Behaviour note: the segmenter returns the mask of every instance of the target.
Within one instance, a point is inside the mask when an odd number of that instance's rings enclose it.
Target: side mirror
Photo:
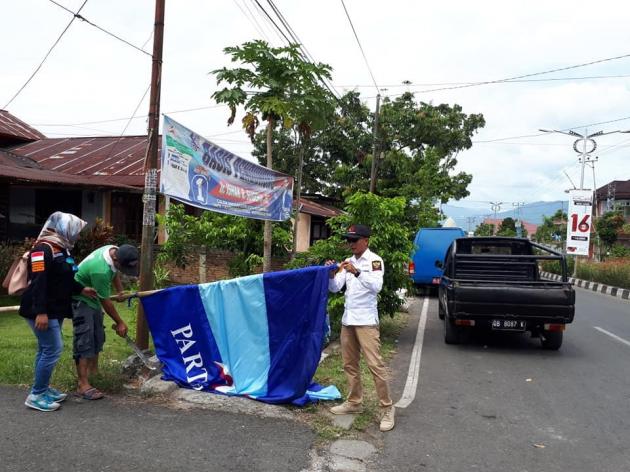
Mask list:
[[[436,260],[434,266],[435,264],[435,267],[442,269],[444,264],[443,263],[441,260]]]

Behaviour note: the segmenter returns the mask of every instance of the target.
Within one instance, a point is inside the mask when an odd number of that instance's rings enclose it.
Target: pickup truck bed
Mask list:
[[[466,327],[471,327],[501,330],[530,331],[533,336],[540,336],[544,347],[555,349],[560,347],[565,324],[573,322],[575,298],[574,290],[566,277],[566,263],[563,255],[520,238],[462,238],[453,242],[445,258],[444,271],[439,290],[439,314],[445,321],[445,342],[450,343],[459,342]],[[537,261],[542,259],[556,259],[565,267],[564,281],[558,282],[540,279]]]

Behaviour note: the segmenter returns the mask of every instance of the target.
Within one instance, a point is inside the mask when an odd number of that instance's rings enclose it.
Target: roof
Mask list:
[[[0,137],[10,139],[18,142],[39,140],[45,138],[45,135],[30,126],[5,110],[0,110]]]
[[[538,225],[521,220],[522,223],[528,235],[532,235],[535,234],[538,228]],[[483,223],[488,224],[494,225],[497,230],[500,226],[503,220],[503,219],[484,218]]]
[[[624,180],[615,180],[597,189],[597,196],[598,200],[606,199],[608,195],[609,184],[612,188],[612,184],[614,184],[614,190],[615,198],[617,199],[624,198],[622,199],[630,198],[630,180],[622,181]]]
[[[147,136],[129,136],[117,137],[110,137],[91,137],[47,138],[13,147],[10,151],[19,156],[25,157],[34,161],[43,169],[72,175],[89,177],[93,180],[106,184],[117,184],[144,187],[144,163],[147,144]]]
[[[342,215],[343,211],[335,207],[311,200],[302,198],[300,200],[300,212],[307,214],[324,217],[327,218]],[[298,203],[294,200],[294,206]]]
[[[27,182],[58,183],[79,186],[104,187],[133,189],[133,187],[120,183],[106,181],[100,177],[67,175],[63,173],[42,169],[33,161],[15,156],[8,152],[0,150],[0,178],[7,178]]]

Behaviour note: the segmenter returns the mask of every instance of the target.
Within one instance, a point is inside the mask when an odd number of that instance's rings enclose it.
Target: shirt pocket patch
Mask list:
[[[381,261],[375,260],[373,261],[372,262],[372,270],[375,271],[381,271],[382,269],[382,265]]]

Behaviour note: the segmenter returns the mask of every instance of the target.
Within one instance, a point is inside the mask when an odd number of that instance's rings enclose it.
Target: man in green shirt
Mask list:
[[[116,333],[122,337],[126,336],[128,328],[118,313],[110,298],[113,287],[119,295],[123,291],[119,273],[137,276],[139,255],[136,248],[125,243],[119,247],[110,245],[96,249],[82,261],[75,276],[75,280],[80,283],[95,288],[98,297],[94,299],[81,295],[74,297],[73,310],[73,351],[78,377],[78,386],[77,391],[84,399],[95,400],[103,397],[103,393],[90,385],[88,376],[97,372],[98,368],[98,357],[103,348],[105,337],[103,310],[114,320]]]

